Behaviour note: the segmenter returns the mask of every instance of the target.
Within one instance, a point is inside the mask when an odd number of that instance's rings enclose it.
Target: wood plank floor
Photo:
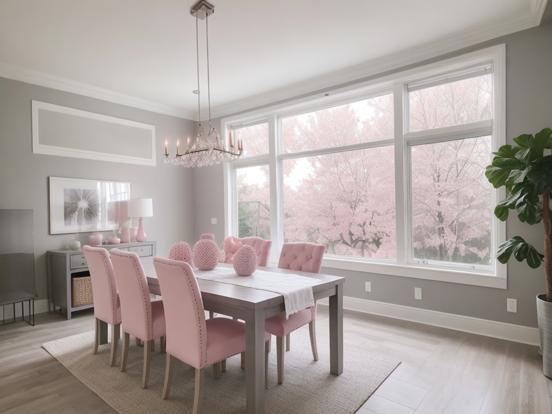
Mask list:
[[[348,335],[358,336],[360,342],[367,344],[367,349],[403,361],[400,366],[382,385],[358,412],[359,414],[378,413],[383,414],[442,413],[523,414],[527,413],[552,414],[552,381],[542,376],[539,356],[535,347],[408,322],[345,311],[345,330]],[[39,315],[37,326],[30,327],[23,323],[0,327],[0,413],[8,414],[23,413],[115,413],[112,409],[71,375],[41,348],[41,343],[93,329],[93,316],[88,313],[67,321],[58,315]],[[327,323],[327,314],[322,308],[319,317],[321,323]]]

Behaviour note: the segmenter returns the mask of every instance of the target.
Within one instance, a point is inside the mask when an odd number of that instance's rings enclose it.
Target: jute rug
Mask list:
[[[266,392],[266,413],[296,413],[323,414],[354,413],[395,369],[401,363],[364,350],[362,344],[344,342],[344,372],[339,378],[329,374],[329,350],[327,330],[321,327],[318,332],[319,362],[313,362],[308,335],[308,329],[300,329],[292,334],[291,351],[285,353],[285,376],[283,385],[277,386],[275,340],[269,363],[269,388]],[[43,348],[53,356],[78,379],[118,412],[122,414],[160,413],[173,414],[191,413],[193,401],[194,369],[179,362],[175,363],[172,392],[169,400],[161,400],[164,370],[165,355],[158,352],[158,345],[153,355],[149,389],[143,390],[140,385],[141,380],[143,349],[134,345],[130,347],[127,373],[121,373],[118,367],[109,367],[109,346],[102,346],[98,355],[92,355],[93,331],[42,344]],[[212,370],[208,369],[204,378],[203,413],[214,414],[218,413],[231,414],[245,412],[245,373],[240,368],[239,355],[227,360],[227,372],[219,379],[213,379]]]

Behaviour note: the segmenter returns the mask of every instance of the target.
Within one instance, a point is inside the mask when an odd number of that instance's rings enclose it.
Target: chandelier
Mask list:
[[[190,14],[195,17],[196,45],[197,89],[192,92],[197,95],[198,124],[196,136],[192,141],[189,136],[182,146],[179,139],[176,143],[176,152],[172,157],[169,153],[169,142],[165,140],[164,154],[166,163],[192,168],[215,165],[225,161],[230,161],[240,157],[243,152],[243,143],[240,139],[235,142],[230,132],[228,139],[221,139],[219,133],[212,124],[211,107],[210,78],[209,49],[209,28],[208,19],[214,12],[214,5],[204,0],[200,0],[191,7]],[[201,119],[201,105],[199,51],[199,19],[205,20],[206,44],[206,66],[207,86],[208,120],[205,126]]]

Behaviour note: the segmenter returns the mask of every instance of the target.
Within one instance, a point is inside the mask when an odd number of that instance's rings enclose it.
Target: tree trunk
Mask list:
[[[550,196],[548,191],[543,193],[543,218],[545,234],[544,247],[544,264],[546,280],[546,300],[552,302],[552,229],[550,213]]]

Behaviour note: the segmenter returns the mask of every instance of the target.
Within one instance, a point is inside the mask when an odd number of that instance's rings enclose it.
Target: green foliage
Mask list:
[[[487,166],[485,174],[490,183],[496,188],[505,187],[508,196],[496,205],[494,213],[499,220],[504,221],[508,218],[510,209],[515,211],[520,221],[532,225],[542,222],[542,203],[541,196],[545,193],[549,194],[552,190],[552,155],[546,155],[552,147],[552,129],[546,128],[534,135],[524,134],[514,138],[515,145],[504,145],[495,153],[491,165]],[[525,260],[530,267],[535,268],[540,267],[544,256],[518,235],[500,245],[497,255],[498,260],[505,264],[512,256],[520,262]]]

